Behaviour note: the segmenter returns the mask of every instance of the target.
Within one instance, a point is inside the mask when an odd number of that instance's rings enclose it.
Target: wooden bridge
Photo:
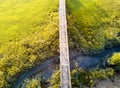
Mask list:
[[[67,28],[66,13],[66,3],[65,5],[66,1],[67,0],[59,0],[59,35],[60,49],[60,84],[61,88],[71,88],[71,83],[70,70],[69,55],[68,39],[67,32]]]

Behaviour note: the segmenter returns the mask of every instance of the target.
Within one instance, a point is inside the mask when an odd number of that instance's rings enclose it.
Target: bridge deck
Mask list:
[[[66,7],[65,0],[59,0],[59,35],[60,49],[60,73],[61,71],[60,76],[61,81],[60,82],[61,88],[71,88],[71,84],[70,71],[69,56],[68,40],[67,32],[67,28],[66,13]]]

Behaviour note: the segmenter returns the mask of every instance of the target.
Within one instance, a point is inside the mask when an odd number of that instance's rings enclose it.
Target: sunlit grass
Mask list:
[[[55,4],[57,1],[58,0],[53,0],[53,2],[49,0],[50,1],[46,0],[33,0],[35,1],[31,0],[16,0],[18,1],[14,0],[0,0],[1,4],[0,2],[0,47],[2,44],[9,43],[12,41],[19,41],[28,36],[32,35],[32,34],[41,30],[42,30],[42,27],[48,25],[49,21],[52,21],[49,18],[49,17],[52,13],[50,12],[56,10]]]
[[[54,56],[57,51],[58,47],[58,0],[11,0],[0,0],[0,88],[12,88],[13,85],[17,80],[20,74],[36,66],[41,64],[41,62],[48,58],[51,58],[49,57]]]
[[[118,35],[120,31],[120,1],[116,0],[68,0],[67,5],[67,12],[68,26],[69,42],[70,48],[73,48],[79,50],[85,54],[94,54],[99,53],[106,48],[110,48],[112,47],[120,44],[120,39]]]

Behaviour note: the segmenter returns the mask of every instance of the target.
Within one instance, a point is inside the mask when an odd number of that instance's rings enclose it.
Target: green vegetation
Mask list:
[[[46,88],[50,85],[49,84],[48,80],[41,75],[41,73],[39,73],[35,75],[25,79],[22,84],[22,85],[19,86],[19,88]]]
[[[120,5],[120,1],[116,0],[68,0],[67,3],[67,12],[68,28],[69,40],[69,44],[70,48],[79,50],[80,51],[85,54],[97,54],[101,52],[106,48],[111,48],[115,46],[119,46],[120,44]],[[94,84],[94,80],[99,79],[104,79],[108,77],[112,77],[114,74],[114,69],[116,73],[116,71],[120,71],[119,54],[115,54],[110,58],[108,60],[108,65],[105,67],[108,69],[94,70],[84,70],[74,69],[71,74],[72,74],[72,86],[82,88],[83,85],[93,86]]]
[[[114,71],[120,72],[120,53],[115,53],[111,56],[113,57],[108,58],[108,62],[107,60],[108,65],[114,68],[116,70]]]
[[[41,88],[45,87],[46,84],[43,85],[42,83],[46,82],[45,81],[46,80],[43,80],[42,76],[40,74],[36,74],[38,75],[33,76],[30,78],[26,78],[22,84],[19,88]],[[43,81],[44,81],[44,82],[43,82]]]
[[[0,0],[0,25],[1,23],[0,30],[0,88],[12,88],[12,86],[16,81],[19,75],[24,72],[38,65],[47,58],[54,56],[58,48],[58,0],[51,0],[53,1],[47,0]],[[32,88],[29,86],[33,84],[36,85],[35,82],[39,82],[35,79],[31,81],[28,84],[28,88]]]
[[[109,77],[111,78],[114,74],[114,70],[110,68],[106,68],[108,69],[93,70],[89,70],[88,72],[88,70],[74,69],[71,74],[72,74],[72,85],[73,87],[77,87],[81,88],[85,85],[90,86],[88,87],[92,87],[94,84],[95,80],[101,80],[105,79]]]
[[[31,79],[26,79],[23,84],[21,88],[41,88],[40,81],[40,79],[36,78],[33,79],[29,80]]]
[[[60,86],[60,71],[56,71],[52,76],[49,81],[50,83],[50,88],[59,88]]]
[[[85,54],[94,54],[99,53],[105,48],[110,48],[116,46],[120,44],[120,12],[119,14],[120,8],[120,1],[116,0],[68,0],[67,5],[67,14],[68,24],[69,42],[70,48],[74,48],[78,50],[79,50]]]
[[[74,68],[76,69],[73,69],[71,73],[71,77],[72,87],[74,88],[75,87],[79,88],[83,88],[84,85],[91,87],[94,85],[95,80],[103,80],[107,78],[110,78],[114,76],[114,69],[110,68],[105,69],[101,69],[97,70],[99,69],[90,70],[86,70],[78,68]],[[51,86],[49,87],[54,88],[58,88],[60,85],[60,73],[61,72],[57,71],[52,75],[50,82]]]
[[[10,88],[14,85],[18,78],[21,74],[36,66],[41,64],[44,60],[53,56],[57,53],[58,45],[58,8],[58,0],[0,0],[0,88]],[[85,54],[94,54],[99,53],[106,48],[109,48],[120,45],[120,1],[118,0],[67,0],[67,14],[68,26],[69,42],[70,48],[79,50]],[[108,77],[112,77],[116,71],[120,71],[120,53],[115,53],[112,57],[108,59],[107,64],[108,62],[108,69],[92,70],[87,70],[75,68],[71,73],[72,81],[72,87],[80,87],[84,85],[93,86],[96,79],[104,79]],[[29,78],[25,80],[21,87],[24,88],[39,88],[43,87],[42,83],[44,83],[42,79],[38,77]],[[58,71],[53,74],[50,80],[50,84],[51,88],[58,88],[60,84],[59,71]]]

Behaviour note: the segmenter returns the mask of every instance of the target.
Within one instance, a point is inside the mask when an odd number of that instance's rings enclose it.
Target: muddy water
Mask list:
[[[101,66],[104,65],[103,60],[104,60],[106,56],[111,55],[111,54],[116,52],[120,52],[120,47],[115,47],[111,49],[107,49],[105,50],[101,53],[94,55],[90,55],[88,56],[80,53],[80,52],[72,50],[70,50],[70,59],[71,69],[73,68],[75,63],[77,63],[79,67],[87,68],[88,69],[93,68],[97,66]],[[59,66],[59,60],[57,55],[56,57],[55,57],[48,59],[41,64],[41,65],[34,68],[30,71],[21,75],[18,80],[16,84],[15,84],[13,88],[18,88],[25,78],[30,77],[32,75],[34,75],[38,73],[41,73],[43,77],[44,76],[46,78],[47,78],[51,77],[52,73],[54,73],[57,68],[58,70]]]

